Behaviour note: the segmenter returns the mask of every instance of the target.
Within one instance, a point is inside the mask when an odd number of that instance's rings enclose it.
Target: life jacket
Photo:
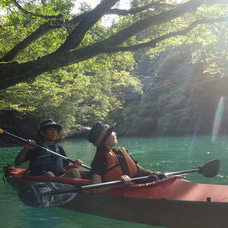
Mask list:
[[[138,170],[137,164],[135,162],[130,156],[127,152],[125,148],[114,148],[105,155],[106,161],[105,159],[106,167],[107,167],[105,172],[103,176],[103,181],[107,181],[118,180],[120,179],[122,175],[127,175],[131,177],[135,176],[137,174]]]
[[[60,157],[58,157],[54,156],[46,151],[41,149],[40,151],[40,155],[32,162],[30,164],[31,175],[43,175],[41,174],[45,171],[49,171],[53,172],[56,176],[59,176],[63,171],[63,159]],[[53,150],[55,152],[60,154],[59,146],[56,144],[55,143],[55,148],[51,148],[47,145],[46,144],[42,144],[43,147]]]

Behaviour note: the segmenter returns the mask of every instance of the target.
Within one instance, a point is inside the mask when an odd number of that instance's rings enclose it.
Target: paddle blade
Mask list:
[[[4,132],[6,131],[0,128],[0,134],[6,133]]]
[[[41,208],[48,207],[54,207],[63,205],[67,203],[76,197],[77,193],[71,193],[73,192],[68,193],[58,194],[49,194],[49,193],[57,191],[61,191],[59,190],[68,188],[72,185],[68,185],[59,183],[47,182],[42,182],[44,183],[39,183],[27,184],[23,186],[18,193],[19,199],[26,205],[33,207],[37,207]]]
[[[200,173],[207,177],[213,177],[217,175],[219,170],[220,164],[220,160],[216,159],[217,160],[212,160],[210,161],[202,167],[199,168],[199,173]]]

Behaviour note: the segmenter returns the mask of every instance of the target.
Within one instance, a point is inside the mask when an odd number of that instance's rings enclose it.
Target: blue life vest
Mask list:
[[[30,164],[31,175],[43,175],[45,172],[50,171],[54,173],[57,176],[61,175],[63,172],[63,165],[64,167],[63,159],[60,157],[55,156],[46,151],[41,149],[40,154],[40,156],[34,161]],[[42,146],[55,152],[61,154],[59,148],[59,147],[56,143],[53,150],[53,146],[49,146],[45,144],[42,145]]]

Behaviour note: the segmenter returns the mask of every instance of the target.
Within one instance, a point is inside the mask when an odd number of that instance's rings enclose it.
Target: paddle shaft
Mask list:
[[[219,168],[219,160],[212,160],[203,165],[203,166],[196,169],[189,170],[183,171],[177,171],[165,173],[166,176],[175,175],[179,175],[192,173],[197,172],[207,177],[212,177],[216,175],[217,175]],[[113,181],[96,184],[80,186],[73,187],[58,191],[58,193],[62,193],[62,191],[65,193],[70,191],[75,192],[81,192],[81,190],[86,190],[99,188],[111,186],[120,185],[124,183],[122,180],[116,180],[118,181]],[[132,178],[132,182],[136,182],[140,180],[146,180],[149,182],[156,181],[154,178],[153,173],[152,175],[140,177]]]
[[[118,185],[124,184],[125,183],[121,180],[116,180],[118,181],[103,182],[103,183],[88,185],[81,186],[81,190],[98,189],[96,188],[106,187]],[[149,179],[147,180],[151,179],[151,176],[149,175],[147,176],[132,178],[131,177],[131,181],[134,182],[141,180],[145,180]]]
[[[177,175],[186,174],[190,173],[199,172],[200,170],[198,167],[197,169],[182,171],[178,171],[165,173],[165,175]]]
[[[103,183],[88,185],[81,186],[81,190],[86,190],[99,188],[103,187],[107,187],[111,186],[120,185],[124,183],[122,180],[116,180],[118,181],[103,182]],[[178,175],[191,173],[198,172],[200,171],[199,167],[198,169],[183,171],[177,171],[173,172],[165,173],[166,176],[174,175]],[[146,180],[150,181],[152,179],[150,174],[149,176],[144,176],[140,177],[132,178],[131,179],[132,182],[136,182],[142,180]]]
[[[68,161],[72,163],[74,163],[76,162],[63,155],[57,153],[51,150],[40,145],[36,145],[36,147],[40,148],[47,151],[48,152],[56,156],[63,158],[63,159]],[[4,130],[4,133],[13,137],[26,143],[27,143],[29,142],[25,139],[13,134],[9,132]],[[84,164],[81,164],[81,166],[89,170],[91,170],[91,167],[88,166]]]
[[[54,194],[62,194],[72,192],[80,193],[82,191],[108,187],[112,186],[116,186],[124,184],[125,183],[121,180],[115,180],[117,181],[104,182],[96,184],[77,186],[67,188],[59,190],[59,191],[57,190],[50,193],[47,193],[47,195]],[[172,175],[189,174],[187,173],[199,172],[200,168],[192,170],[184,171],[176,171],[174,172],[166,173],[167,176]],[[148,182],[154,181],[156,180],[152,180],[153,178],[152,174],[147,176],[143,176],[141,177],[131,178],[132,183],[133,182],[135,182],[143,180],[148,180]],[[45,192],[44,195],[46,195]]]
[[[106,187],[115,186],[124,184],[125,183],[121,180],[115,180],[117,181],[104,182],[96,184],[86,185],[77,185],[73,187],[68,187],[64,189],[58,189],[54,191],[48,192],[43,193],[42,195],[62,194],[67,193],[80,193],[81,191],[95,189]],[[150,179],[151,181],[151,176],[149,175],[150,176],[145,176],[141,177],[131,178],[131,181],[134,182],[141,180],[145,180]]]

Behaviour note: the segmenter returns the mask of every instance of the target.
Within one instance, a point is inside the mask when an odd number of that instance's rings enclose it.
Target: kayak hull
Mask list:
[[[228,186],[193,183],[176,176],[173,176],[160,181],[143,184],[137,184],[115,188],[108,192],[96,194],[83,192],[75,197],[69,202],[61,206],[62,208],[109,218],[146,224],[160,226],[164,226],[172,228],[228,228]],[[19,191],[25,184],[41,182],[57,182],[71,184],[79,184],[83,185],[87,184],[89,180],[85,179],[74,180],[65,178],[60,178],[32,177],[28,175],[22,175],[24,170],[7,167],[4,168],[6,181]]]
[[[125,197],[125,196],[89,194],[84,193],[79,196],[68,203],[62,206],[63,208],[80,212],[85,213],[121,220],[146,224],[150,225],[161,226],[176,228],[227,228],[228,217],[227,219],[228,206],[227,203],[207,202],[189,202],[177,200],[156,199]]]

